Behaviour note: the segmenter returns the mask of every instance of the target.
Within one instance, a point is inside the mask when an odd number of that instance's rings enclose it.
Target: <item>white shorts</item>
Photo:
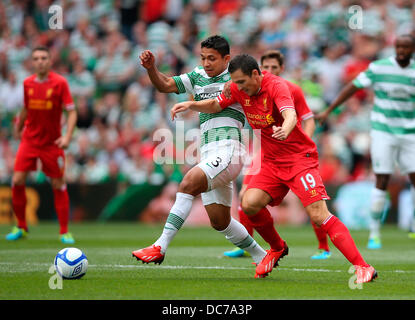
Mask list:
[[[415,173],[415,135],[397,135],[375,130],[371,130],[371,157],[373,170],[375,174],[393,174],[397,166],[402,174]]]
[[[233,182],[238,176],[244,166],[245,154],[243,147],[239,142],[233,142],[228,145],[220,147],[214,150],[208,150],[203,152],[201,156],[202,160],[197,166],[203,170],[206,175],[208,182],[208,191],[201,194],[203,204],[207,205],[215,203],[230,207],[232,206],[233,190]]]

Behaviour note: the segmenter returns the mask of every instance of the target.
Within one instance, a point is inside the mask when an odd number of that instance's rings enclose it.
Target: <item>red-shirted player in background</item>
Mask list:
[[[313,136],[315,129],[315,123],[313,113],[308,106],[301,88],[297,85],[288,81],[287,84],[292,94],[297,116],[297,118],[301,125],[305,134],[311,138]],[[261,70],[270,72],[270,73],[278,76],[284,71],[284,55],[278,50],[269,50],[262,55],[260,60],[261,64]],[[328,259],[331,255],[326,232],[311,222],[318,241],[318,252],[311,256],[311,259]],[[261,228],[262,224],[258,221],[257,225],[253,226],[246,214],[243,211],[240,204],[238,208],[239,221],[244,225],[250,235],[253,236],[254,228]],[[247,254],[245,251],[239,248],[234,248],[236,249],[224,252],[224,255],[230,257],[240,257]],[[241,189],[239,193],[239,199],[241,199],[252,176],[249,172],[244,178]],[[256,167],[260,162],[261,154],[257,154],[256,159],[252,162],[256,165],[251,169],[256,171]],[[229,82],[223,91],[227,97],[230,95]],[[266,220],[272,219],[270,212],[264,223],[267,223]]]
[[[261,151],[263,155],[260,172],[252,178],[242,199],[242,208],[253,224],[267,214],[264,210],[266,205],[274,206],[280,204],[290,188],[299,197],[311,221],[324,230],[329,236],[332,242],[356,269],[356,283],[362,283],[371,281],[377,277],[376,270],[365,261],[359,252],[346,226],[335,216],[330,213],[325,202],[328,198],[326,191],[318,170],[318,154],[316,146],[312,139],[305,134],[298,122],[292,96],[284,79],[266,72],[261,73],[259,66],[254,58],[242,53],[231,60],[228,69],[232,78],[231,91],[231,98],[226,98],[223,93],[215,99],[199,101],[189,101],[176,104],[171,110],[172,118],[178,113],[189,109],[206,113],[214,113],[219,112],[233,103],[240,103],[249,123],[253,129],[261,129]],[[287,243],[279,237],[271,219],[267,227],[266,238],[260,234],[271,246],[266,255],[256,268],[256,277],[264,277],[277,265],[279,260],[288,253]]]
[[[15,134],[21,141],[16,155],[12,180],[12,204],[17,220],[17,226],[6,236],[7,240],[17,240],[26,236],[28,231],[25,215],[26,202],[25,185],[28,172],[36,170],[37,160],[40,159],[42,170],[51,180],[54,198],[54,203],[60,226],[60,239],[63,243],[70,244],[74,243],[74,239],[68,231],[69,209],[69,198],[64,179],[65,157],[63,149],[68,148],[77,120],[77,115],[67,82],[65,78],[51,71],[51,60],[49,50],[45,47],[38,47],[32,50],[32,61],[35,73],[24,80],[24,107],[20,113],[15,126]],[[61,120],[63,108],[67,111],[67,126],[65,135],[61,135]]]

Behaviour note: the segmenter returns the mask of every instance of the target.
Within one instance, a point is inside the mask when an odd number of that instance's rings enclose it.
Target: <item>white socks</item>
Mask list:
[[[180,229],[190,213],[194,197],[192,195],[178,192],[176,195],[176,200],[171,210],[166,222],[162,233],[158,240],[153,244],[161,247],[161,251],[164,255],[174,237]],[[231,217],[231,221],[226,229],[219,231],[232,243],[242,249],[247,251],[252,257],[255,263],[259,263],[263,259],[267,252],[260,246],[257,243],[249,234],[243,225]]]
[[[381,219],[384,212],[387,199],[387,191],[381,190],[374,187],[371,194],[371,217],[369,226],[370,230],[370,234],[369,238],[380,237],[380,233]]]
[[[176,200],[171,210],[164,227],[162,234],[159,239],[153,244],[161,247],[161,252],[164,254],[166,251],[168,246],[189,215],[191,210],[192,204],[194,197],[192,195],[179,192],[176,195]]]
[[[226,239],[228,240],[236,246],[242,249],[247,251],[252,257],[255,263],[259,263],[266,255],[266,251],[251,237],[244,226],[238,221],[231,217],[231,221],[227,228],[219,232],[225,235]]]

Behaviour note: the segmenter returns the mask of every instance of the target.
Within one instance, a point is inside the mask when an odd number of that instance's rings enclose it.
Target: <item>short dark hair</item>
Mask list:
[[[398,36],[397,35],[396,40],[399,38],[409,38],[412,42],[413,45],[415,45],[415,37],[413,35],[409,34],[402,34]]]
[[[230,54],[230,46],[227,40],[223,37],[218,35],[214,35],[209,37],[203,41],[201,43],[201,48],[211,48],[219,52],[221,55],[223,57]]]
[[[261,72],[258,64],[255,58],[247,54],[239,54],[232,58],[229,64],[228,70],[231,74],[239,69],[243,72],[242,73],[251,77],[253,70],[257,70],[260,75],[262,73]]]
[[[38,46],[32,49],[32,54],[36,51],[44,51],[48,53],[50,56],[50,52],[48,47],[44,46]]]
[[[283,54],[278,50],[268,50],[262,55],[260,61],[261,61],[261,65],[263,64],[264,60],[269,59],[276,59],[281,67],[284,65],[284,60],[285,58]]]

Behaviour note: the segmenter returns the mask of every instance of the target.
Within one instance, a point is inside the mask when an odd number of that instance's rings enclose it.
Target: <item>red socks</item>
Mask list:
[[[265,206],[257,213],[255,215],[247,216],[250,221],[255,229],[267,243],[269,243],[272,250],[281,251],[284,247],[285,243],[279,235],[274,226],[273,220],[271,214]]]
[[[312,222],[311,223],[312,225],[317,238],[319,243],[318,249],[321,249],[326,251],[330,251],[329,245],[328,244],[327,235],[326,231],[316,225]]]
[[[53,189],[54,199],[55,208],[58,218],[60,226],[60,234],[63,234],[68,232],[69,209],[69,198],[67,190],[66,185],[59,189]]]
[[[12,188],[12,203],[13,209],[17,219],[17,226],[27,231],[28,229],[25,215],[26,201],[27,203],[25,189],[25,185],[13,185]]]
[[[251,237],[253,236],[253,232],[254,230],[251,222],[248,217],[243,211],[241,205],[239,205],[238,208],[239,221],[246,229]]]
[[[330,238],[333,243],[341,253],[345,256],[348,261],[354,265],[365,266],[369,266],[364,260],[359,252],[349,231],[345,225],[336,217],[334,215],[330,215],[323,223],[321,227],[322,230],[326,231]]]

